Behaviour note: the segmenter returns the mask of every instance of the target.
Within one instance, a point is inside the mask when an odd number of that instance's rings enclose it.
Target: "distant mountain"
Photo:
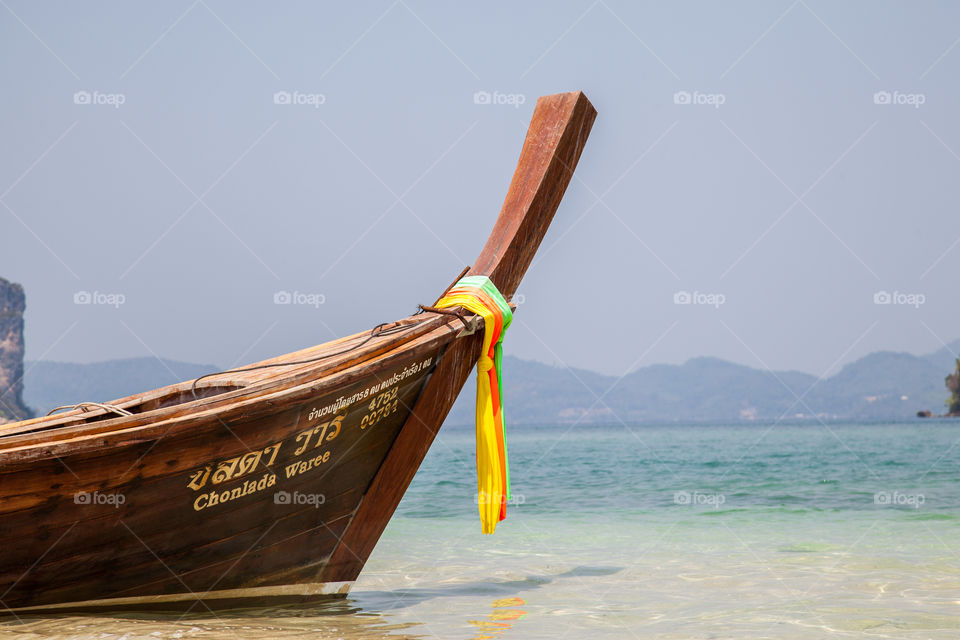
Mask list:
[[[201,365],[147,357],[143,357],[84,364],[43,361],[25,362],[24,401],[38,415],[43,415],[55,407],[85,401],[105,402],[170,384],[192,379],[221,369],[212,365]]]
[[[695,358],[682,365],[655,365],[643,368],[620,379],[586,371],[561,368],[505,356],[503,369],[505,405],[510,421],[518,423],[557,422],[611,422],[620,419],[630,422],[655,421],[733,419],[765,416],[786,408],[793,397],[787,387],[799,394],[815,380],[810,375],[794,372],[781,372],[776,375],[714,358]],[[452,412],[451,421],[469,423],[472,419],[472,397],[461,397]]]
[[[713,358],[694,358],[681,365],[651,365],[619,379],[586,371],[559,368],[509,357],[504,358],[504,397],[509,420],[515,423],[568,422],[595,423],[602,422],[739,421],[807,418],[876,419],[914,417],[919,410],[944,411],[944,401],[948,395],[943,378],[954,370],[954,353],[960,352],[960,339],[937,352],[923,356],[890,352],[875,352],[843,367],[839,373],[819,381],[813,375],[792,371],[769,372]],[[473,419],[473,392],[469,387],[459,398],[448,421],[469,424]]]
[[[809,396],[809,405],[815,410],[842,417],[878,418],[891,417],[912,417],[919,410],[928,409],[937,414],[945,411],[944,402],[949,393],[944,387],[944,377],[952,371],[948,364],[953,358],[938,365],[934,356],[920,357],[909,354],[883,351],[870,354],[846,366],[837,374],[823,381]]]
[[[940,350],[923,356],[882,351],[873,353],[843,367],[836,375],[819,381],[812,375],[794,371],[770,372],[709,357],[694,358],[681,365],[651,365],[619,379],[585,370],[562,368],[507,356],[504,360],[504,395],[508,420],[513,424],[644,422],[773,420],[782,417],[791,419],[812,417],[860,419],[907,418],[924,409],[942,413],[947,395],[943,378],[954,370],[954,353],[960,352],[960,339]],[[107,401],[217,371],[217,367],[150,358],[135,358],[88,364],[76,364],[41,361],[26,363],[24,399],[39,415],[56,406],[86,400]],[[474,422],[474,389],[472,377],[451,412],[448,423],[465,425]]]

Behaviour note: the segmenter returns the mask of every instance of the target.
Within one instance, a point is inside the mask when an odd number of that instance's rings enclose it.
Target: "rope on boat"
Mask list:
[[[196,389],[198,382],[206,378],[233,373],[247,372],[269,368],[307,364],[319,361],[339,355],[343,355],[364,345],[376,337],[398,333],[416,327],[416,324],[408,327],[394,327],[390,329],[381,329],[391,323],[381,323],[372,329],[369,335],[359,343],[343,350],[318,356],[313,358],[292,362],[273,363],[212,373],[201,376],[192,381],[190,390],[194,400],[198,399]],[[466,327],[468,323],[461,313],[440,311],[418,304],[418,311],[413,315],[418,315],[425,311],[435,311],[439,313],[449,313],[453,315],[457,315]],[[448,287],[444,295],[469,271],[470,266],[466,266],[457,280]]]
[[[115,413],[121,416],[130,416],[134,414],[116,405],[106,403],[90,402],[81,402],[73,405],[66,405],[57,407],[49,411],[46,415],[49,416],[59,411],[67,409],[80,409],[86,412],[88,407],[96,407],[109,412]]]
[[[316,362],[352,351],[366,344],[374,338],[403,332],[417,327],[420,323],[404,326],[399,326],[383,329],[387,325],[392,323],[381,323],[372,329],[369,335],[360,342],[350,347],[336,352],[324,354],[316,357],[292,362],[273,363],[206,374],[193,380],[190,390],[194,400],[199,399],[196,393],[197,384],[203,379],[220,375],[252,371],[275,367],[300,365]],[[90,402],[82,402],[76,404],[57,407],[46,414],[48,416],[65,409],[79,409],[86,411],[88,407],[96,407],[126,417],[134,414],[118,406],[106,403]],[[422,308],[417,314],[422,313]]]
[[[206,374],[193,380],[190,390],[194,400],[198,399],[196,392],[197,385],[201,380],[215,376],[260,370],[270,368],[292,366],[313,363],[336,356],[348,353],[366,344],[375,338],[396,333],[401,333],[417,327],[419,323],[406,326],[400,326],[382,329],[390,323],[381,323],[372,329],[368,336],[358,343],[352,346],[342,350],[317,356],[312,358],[290,362],[272,363]]]
[[[199,399],[196,392],[197,386],[201,380],[222,375],[247,372],[277,367],[293,366],[313,363],[348,353],[361,347],[375,338],[404,332],[416,328],[420,323],[413,324],[406,326],[396,326],[384,329],[389,323],[380,323],[372,329],[365,339],[349,347],[335,352],[324,354],[311,358],[290,362],[282,362],[265,364],[205,374],[193,380],[190,389],[194,401]],[[71,405],[62,405],[51,410],[45,415],[49,416],[59,411],[70,409],[80,409],[85,412],[92,406],[125,417],[134,415],[133,413],[116,405],[105,403],[87,401]],[[444,309],[423,305],[418,305],[418,311],[413,315],[419,315],[425,312],[429,312],[455,316],[463,323],[465,328],[469,328],[469,321],[460,310]],[[448,286],[444,294],[435,304],[439,304],[454,287],[459,285],[462,278],[469,270],[471,266],[467,266],[461,273],[457,281]]]
[[[483,534],[493,534],[498,522],[506,518],[506,503],[511,497],[509,470],[502,403],[502,339],[512,320],[512,312],[508,303],[487,276],[468,276],[460,279],[429,311],[437,311],[459,306],[482,316],[485,324],[484,340],[481,355],[477,363],[476,452],[478,476],[478,504]]]

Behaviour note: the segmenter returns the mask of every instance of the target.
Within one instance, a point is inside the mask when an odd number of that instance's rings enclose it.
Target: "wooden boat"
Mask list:
[[[482,324],[477,316],[426,311],[361,333],[231,371],[0,428],[0,604],[9,612],[101,608],[228,608],[344,596],[364,565],[480,355]],[[595,117],[595,109],[581,92],[542,96],[537,104],[506,199],[483,251],[469,273],[488,276],[508,300],[514,294],[549,225],[570,180]]]

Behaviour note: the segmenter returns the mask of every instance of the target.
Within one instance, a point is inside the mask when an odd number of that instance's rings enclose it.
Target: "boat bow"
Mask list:
[[[470,274],[488,276],[508,301],[513,296],[534,256],[557,210],[578,162],[596,115],[594,107],[581,91],[540,97],[537,103],[507,195],[491,234]],[[324,581],[337,582],[355,580],[407,489],[443,422],[480,356],[482,335],[477,334],[453,342],[447,349],[426,385],[364,497],[354,518],[331,557],[324,572]]]

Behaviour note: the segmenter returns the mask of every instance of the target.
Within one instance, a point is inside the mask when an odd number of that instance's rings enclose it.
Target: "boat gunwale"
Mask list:
[[[240,386],[229,391],[125,416],[102,419],[109,411],[99,408],[90,411],[72,410],[68,412],[0,425],[0,453],[8,440],[19,436],[63,433],[65,429],[95,426],[110,428],[125,428],[122,423],[129,422],[133,426],[146,426],[150,423],[171,418],[177,413],[189,413],[205,407],[212,408],[228,402],[251,398],[288,388],[361,365],[451,323],[452,319],[444,317],[419,320],[422,316],[410,316],[389,325],[416,328],[381,340],[330,358],[310,363],[297,362],[308,357],[323,356],[323,349],[344,344],[350,340],[366,338],[371,332],[366,331],[237,368],[242,369],[267,365],[271,368],[257,372],[245,372],[257,375],[243,377],[231,370],[215,373],[211,377],[215,382],[197,385],[197,389],[225,386]],[[122,409],[129,409],[171,394],[188,392],[195,379],[190,379],[107,402]],[[284,359],[295,360],[287,365]],[[267,373],[275,368],[281,371]],[[418,322],[409,322],[417,317]]]
[[[175,428],[192,427],[209,420],[225,420],[259,405],[273,409],[281,403],[295,403],[338,386],[346,386],[372,374],[371,367],[389,367],[407,358],[410,351],[426,351],[444,347],[458,337],[460,326],[456,318],[441,315],[433,328],[371,358],[365,358],[334,371],[300,372],[301,379],[295,374],[272,380],[281,382],[293,379],[294,383],[288,386],[263,386],[259,383],[242,389],[143,413],[80,424],[0,436],[0,475],[6,473],[7,455],[16,455],[18,463],[82,452],[89,447],[89,440],[100,438],[94,448],[116,446],[109,439],[118,436],[127,436],[121,444],[134,444],[157,437],[156,431],[163,431],[163,436],[172,435]],[[147,417],[143,423],[126,426],[129,422],[142,422],[133,418]],[[47,455],[27,455],[31,450]],[[131,435],[143,436],[130,440]],[[261,384],[269,385],[270,379]]]

